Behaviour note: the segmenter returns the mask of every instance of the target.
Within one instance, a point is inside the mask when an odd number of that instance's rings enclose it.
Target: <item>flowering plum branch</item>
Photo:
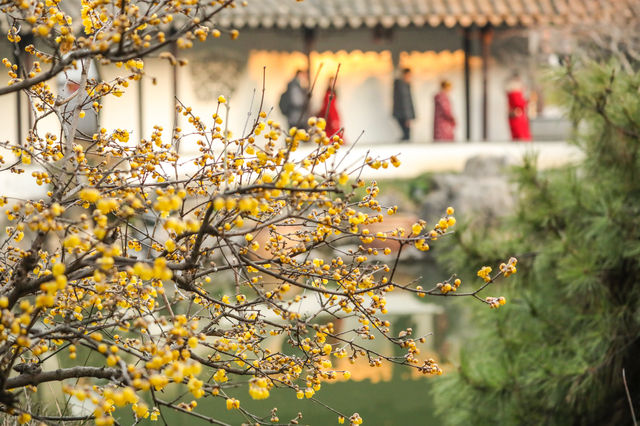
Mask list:
[[[133,139],[127,130],[102,128],[90,136],[77,131],[77,123],[88,110],[99,111],[104,96],[120,96],[130,83],[144,75],[144,57],[172,42],[188,49],[194,40],[221,36],[211,18],[235,1],[192,2],[81,1],[82,36],[75,37],[74,22],[63,10],[62,1],[46,0],[46,4],[15,1],[0,4],[12,24],[7,39],[20,48],[20,30],[29,26],[47,49],[26,45],[23,52],[37,59],[29,71],[3,58],[10,79],[0,95],[19,90],[27,95],[36,117],[26,140],[0,143],[14,157],[1,172],[21,174],[28,168],[37,184],[46,187],[46,196],[38,200],[0,197],[8,221],[7,238],[0,242],[0,410],[17,416],[20,424],[35,419],[58,421],[92,419],[97,424],[115,424],[114,409],[129,406],[136,419],[158,420],[164,407],[218,424],[225,424],[197,412],[197,399],[224,398],[227,409],[239,411],[248,421],[258,424],[279,423],[275,410],[266,419],[246,410],[227,391],[243,384],[252,399],[266,399],[274,388],[289,388],[295,397],[314,399],[324,382],[350,377],[349,371],[333,366],[337,359],[365,359],[372,368],[387,362],[403,365],[430,376],[443,373],[435,360],[419,358],[424,337],[412,338],[409,330],[394,337],[387,314],[386,296],[395,291],[413,292],[420,296],[477,296],[499,276],[516,272],[514,258],[494,277],[483,268],[484,284],[478,291],[455,293],[462,282],[454,277],[427,290],[395,279],[401,253],[410,246],[425,252],[456,223],[451,207],[432,228],[420,220],[408,230],[400,228],[378,233],[369,230],[397,212],[397,206],[382,206],[378,200],[379,186],[357,178],[364,168],[399,167],[400,159],[369,156],[351,166],[341,166],[344,149],[339,136],[327,137],[323,118],[311,118],[306,129],[284,129],[261,109],[248,133],[234,138],[222,113],[229,110],[226,98],[218,98],[216,111],[205,119],[178,101],[177,111],[186,118],[188,130],[176,127],[167,138],[163,127],[156,125],[150,136]],[[84,418],[65,411],[54,417],[38,413],[22,403],[43,383],[60,382],[66,395],[93,402],[94,411]],[[83,73],[75,96],[79,100],[70,115],[60,109],[75,98],[57,99],[46,80],[75,66]],[[108,82],[88,77],[89,58],[120,66],[124,74]],[[193,399],[191,403],[163,400],[158,395],[172,383],[182,387]],[[403,356],[388,356],[369,347],[369,340],[384,339],[403,349]],[[59,118],[61,133],[41,133],[40,120],[52,114]],[[341,421],[359,425],[363,418],[333,410]],[[69,359],[73,366],[50,369],[47,360]],[[197,155],[178,155],[177,146],[196,145]],[[340,329],[337,320],[356,318],[358,328]],[[273,341],[281,341],[294,351],[275,350]],[[93,355],[83,364],[74,365],[80,353]],[[484,302],[498,307],[505,299],[487,298]],[[171,23],[177,24],[169,37],[162,28]],[[83,378],[82,384],[71,386],[66,380]],[[302,145],[315,147],[305,155],[299,152]],[[366,186],[364,197],[355,190]]]

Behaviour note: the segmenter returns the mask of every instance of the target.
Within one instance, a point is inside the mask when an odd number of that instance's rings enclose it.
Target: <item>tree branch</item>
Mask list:
[[[59,369],[52,371],[48,371],[35,374],[24,374],[8,379],[5,386],[6,390],[30,385],[37,385],[41,383],[53,381],[59,381],[71,378],[90,377],[108,379],[120,378],[122,374],[120,370],[113,368],[79,366],[66,369]]]

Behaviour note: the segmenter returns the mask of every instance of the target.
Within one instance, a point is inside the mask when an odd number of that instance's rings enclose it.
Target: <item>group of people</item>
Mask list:
[[[512,139],[516,141],[530,141],[531,137],[527,109],[527,101],[525,97],[522,80],[515,74],[510,80],[507,86],[508,112],[508,118]],[[411,71],[408,67],[401,71],[401,76],[394,81],[393,104],[393,115],[400,127],[402,134],[401,141],[410,141],[411,125],[416,116],[411,91]],[[454,141],[455,136],[456,119],[453,114],[449,96],[452,86],[451,81],[443,80],[440,84],[440,89],[434,98],[433,140],[444,142]]]
[[[288,83],[286,91],[280,96],[279,107],[281,111],[286,117],[290,127],[304,128],[307,126],[310,96],[308,89],[308,79],[305,70],[297,70],[293,79]],[[326,122],[325,133],[330,137],[337,135],[343,138],[343,130],[337,107],[335,85],[334,77],[330,77],[323,99],[322,105],[314,116],[325,118]]]
[[[412,121],[416,118],[410,84],[411,80],[411,70],[405,67],[402,71],[401,78],[394,80],[393,103],[393,116],[397,120],[402,132],[401,142],[410,140],[411,127]],[[434,118],[433,141],[453,141],[456,121],[453,115],[450,101],[448,95],[451,89],[451,83],[447,80],[443,80],[440,85],[440,91],[434,96]]]
[[[280,98],[279,105],[281,111],[286,117],[290,127],[305,128],[307,125],[310,96],[307,74],[304,70],[297,70],[293,79],[288,83],[287,88]],[[398,123],[402,134],[401,141],[409,141],[411,137],[411,131],[412,123],[416,116],[411,88],[411,80],[412,74],[410,68],[403,68],[400,77],[394,80],[393,91],[393,116]],[[527,104],[521,79],[515,74],[507,84],[508,118],[512,139],[516,141],[530,141],[531,137],[527,112]],[[455,137],[456,120],[452,110],[451,102],[449,96],[452,86],[451,81],[443,80],[440,84],[440,88],[434,99],[433,140],[441,142],[453,141]],[[337,135],[343,137],[344,130],[341,125],[340,116],[338,112],[334,78],[331,77],[326,88],[321,108],[315,115],[326,119],[326,134],[330,137]]]

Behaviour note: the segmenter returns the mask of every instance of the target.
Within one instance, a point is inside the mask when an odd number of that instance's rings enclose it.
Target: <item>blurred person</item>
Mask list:
[[[324,117],[326,121],[325,131],[327,136],[331,137],[336,134],[342,138],[344,132],[341,128],[341,122],[339,113],[337,107],[337,93],[334,87],[334,77],[330,77],[321,108],[320,109],[317,114],[318,117]]]
[[[84,112],[84,117],[76,119],[76,127],[75,140],[85,142],[91,142],[93,134],[98,131],[98,115],[96,111],[93,107],[88,94],[84,93],[75,94],[79,90],[82,79],[83,66],[88,66],[86,73],[87,80],[97,80],[99,77],[96,65],[93,60],[89,61],[77,61],[76,66],[67,69],[56,76],[60,100],[66,102],[62,104],[60,113],[63,123],[63,131],[67,134],[72,131],[73,116],[77,108]]]
[[[286,91],[280,96],[279,107],[281,111],[287,119],[289,127],[306,128],[308,117],[306,111],[308,104],[308,94],[307,87],[308,85],[306,72],[302,69],[298,69],[295,74],[292,80],[288,83]]]
[[[393,116],[398,122],[402,131],[402,136],[401,141],[409,141],[410,139],[411,122],[415,117],[415,113],[411,91],[411,70],[407,68],[402,69],[400,78],[395,79],[393,90]]]
[[[434,96],[434,118],[433,137],[434,141],[453,141],[456,123],[455,117],[453,116],[449,96],[452,86],[451,82],[447,80],[443,80],[440,84],[440,91]]]
[[[530,141],[531,137],[528,117],[527,112],[527,100],[524,95],[524,85],[521,78],[518,74],[514,74],[508,81],[506,90],[508,99],[508,117],[512,140],[515,141]]]
[[[64,139],[67,143],[67,137],[74,133],[72,143],[81,145],[89,165],[99,167],[104,173],[116,170],[121,171],[128,169],[128,162],[122,161],[122,157],[115,155],[113,151],[118,150],[113,145],[107,148],[97,145],[93,138],[94,134],[98,134],[100,129],[98,111],[93,105],[93,101],[87,92],[87,88],[94,82],[101,80],[96,63],[92,60],[77,60],[77,64],[65,70],[56,76],[58,91],[58,100],[61,104],[59,111]],[[83,78],[83,72],[86,76],[85,90],[80,92]],[[82,115],[75,116],[77,110],[81,111]],[[103,241],[108,241],[110,237],[106,236]],[[83,176],[79,176],[79,180],[85,179]],[[125,132],[118,129],[119,134]],[[127,144],[121,141],[119,145]]]

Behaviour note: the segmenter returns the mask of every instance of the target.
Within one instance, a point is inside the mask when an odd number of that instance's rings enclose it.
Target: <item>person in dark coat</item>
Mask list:
[[[308,106],[308,98],[306,74],[304,70],[297,70],[293,79],[288,83],[286,91],[282,94],[279,103],[280,109],[287,119],[289,127],[306,128],[308,117],[306,110]]]
[[[448,80],[441,81],[441,90],[434,96],[434,130],[433,137],[434,141],[453,141],[456,121],[453,115],[450,100],[448,95],[451,89],[451,84]]]
[[[393,116],[398,122],[402,131],[402,136],[401,141],[406,141],[410,140],[411,121],[415,118],[415,114],[410,85],[411,77],[411,70],[405,67],[402,71],[401,78],[394,80],[393,102]]]

